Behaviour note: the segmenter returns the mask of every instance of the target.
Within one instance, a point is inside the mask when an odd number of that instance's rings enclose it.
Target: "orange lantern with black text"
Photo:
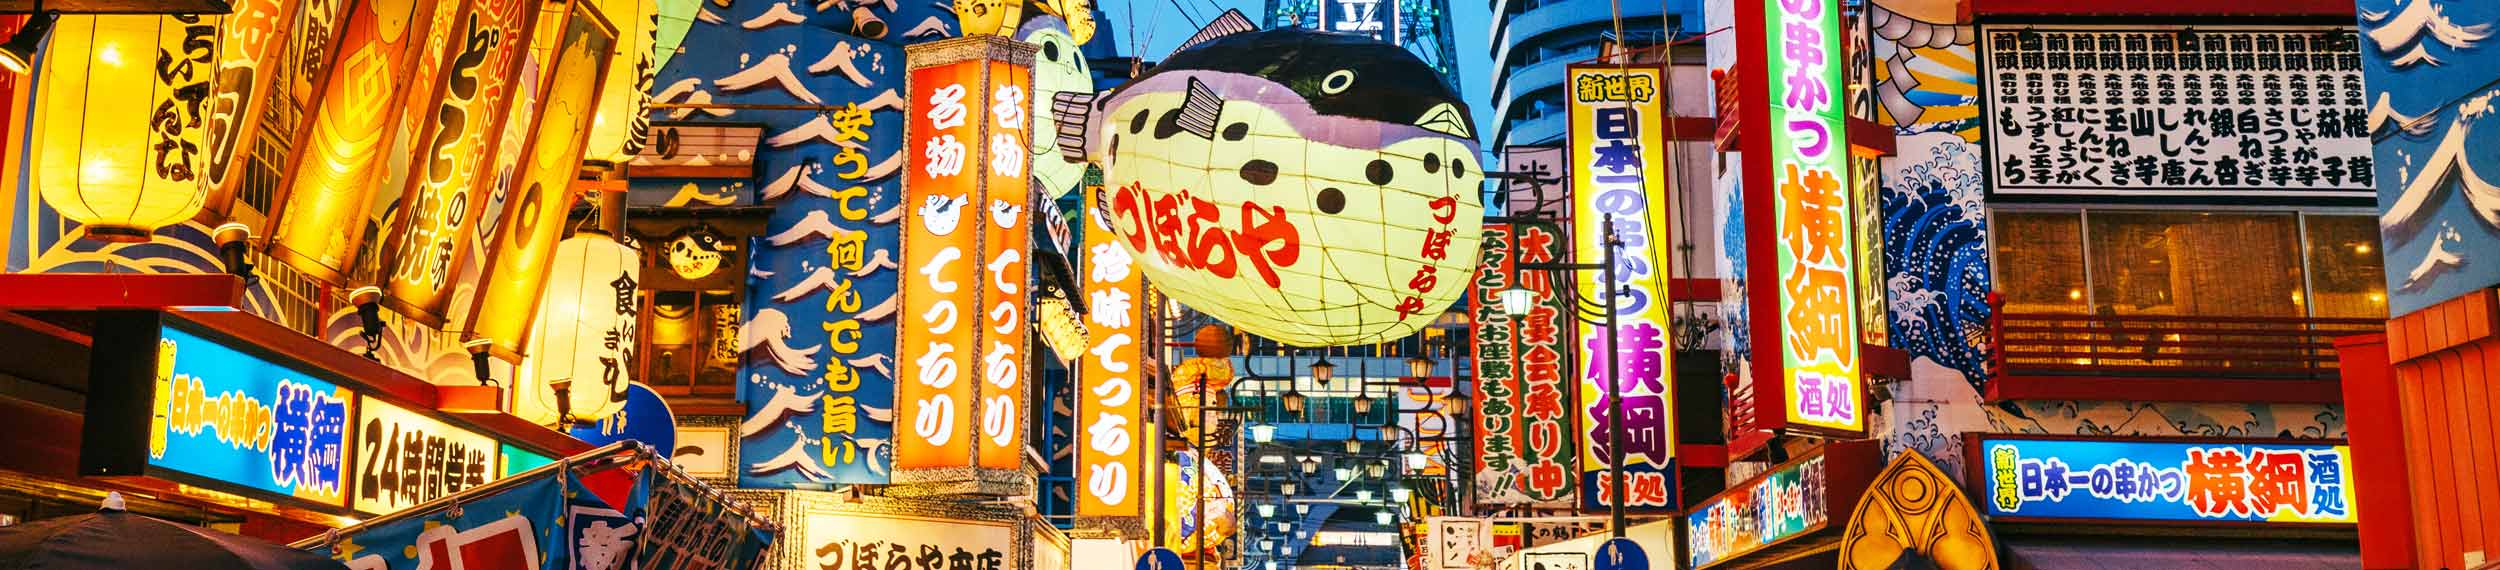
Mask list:
[[[521,367],[512,394],[511,414],[539,423],[595,421],[615,413],[623,405],[636,350],[640,254],[600,230],[584,230],[556,245],[545,288],[528,341],[528,357]]]
[[[220,56],[216,16],[71,15],[59,18],[44,61],[35,127],[38,182],[44,201],[64,216],[81,223],[86,237],[106,242],[146,242],[156,229],[186,220],[200,211],[207,194],[201,176],[206,123],[203,117]]]

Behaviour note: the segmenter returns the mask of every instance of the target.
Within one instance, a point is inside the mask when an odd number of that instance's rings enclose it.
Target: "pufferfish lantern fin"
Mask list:
[[[1098,95],[1090,92],[1059,92],[1054,94],[1051,108],[1057,131],[1055,143],[1064,158],[1075,163],[1089,161],[1086,137],[1094,102]]]
[[[1177,47],[1173,53],[1177,54],[1203,43],[1234,34],[1258,30],[1257,25],[1237,9],[1229,9]]]
[[[1214,140],[1217,125],[1225,101],[1195,76],[1188,79],[1187,88],[1180,111],[1174,122],[1184,130],[1207,140]]]

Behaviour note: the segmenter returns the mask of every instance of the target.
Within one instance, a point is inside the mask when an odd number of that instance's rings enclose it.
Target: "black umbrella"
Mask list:
[[[105,499],[105,508],[96,513],[38,521],[0,529],[0,570],[124,570],[147,569],[216,570],[346,570],[343,564],[321,555],[243,536],[127,513],[117,492]]]

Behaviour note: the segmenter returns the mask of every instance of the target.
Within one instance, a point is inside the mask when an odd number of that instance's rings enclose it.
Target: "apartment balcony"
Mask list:
[[[2384,331],[2385,320],[2362,318],[2176,316],[2013,313],[1998,311],[1993,324],[1997,346],[1987,396],[1992,400],[2111,400],[2134,401],[2330,403],[2341,402],[2334,338]]]

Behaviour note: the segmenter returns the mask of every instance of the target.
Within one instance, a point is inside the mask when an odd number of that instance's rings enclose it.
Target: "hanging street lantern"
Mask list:
[[[512,394],[511,413],[539,424],[592,421],[607,417],[623,406],[636,346],[636,316],[638,312],[639,254],[603,231],[588,228],[557,244],[543,295],[527,344],[528,350]]]
[[[59,17],[44,58],[34,146],[41,197],[60,214],[81,224],[84,238],[112,242],[145,242],[159,228],[185,221],[201,211],[208,191],[201,177],[208,126],[203,117],[221,56],[217,16],[72,15]]]
[[[610,178],[622,175],[621,167],[641,150],[649,133],[650,123],[646,110],[651,100],[650,92],[657,69],[654,51],[660,36],[660,13],[656,0],[598,0],[599,9],[617,29],[616,41],[600,89],[599,103],[586,136],[583,160],[586,169]]]
[[[1410,377],[1421,379],[1434,376],[1435,366],[1432,360],[1419,356],[1414,356],[1406,360]]]
[[[1332,380],[1335,366],[1323,355],[1319,360],[1310,365],[1310,375],[1319,386],[1324,387]]]

